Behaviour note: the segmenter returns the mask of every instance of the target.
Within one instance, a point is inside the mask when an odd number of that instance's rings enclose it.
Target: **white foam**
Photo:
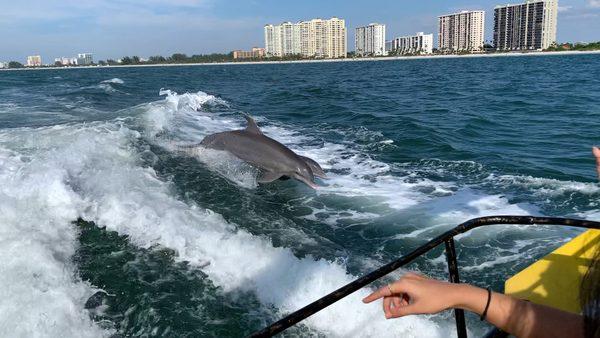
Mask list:
[[[505,196],[499,195],[488,195],[482,192],[468,188],[464,188],[451,195],[437,198],[424,203],[419,206],[419,212],[424,215],[428,215],[428,218],[423,217],[420,228],[409,233],[397,235],[395,238],[415,238],[421,236],[423,233],[435,230],[439,232],[445,229],[448,229],[468,220],[474,218],[495,215],[526,215],[538,213],[538,209],[532,205],[526,204],[511,204]],[[495,234],[498,228],[485,229],[488,234]],[[466,236],[471,236],[473,231],[455,237],[459,239]],[[520,228],[525,229],[528,227],[521,227]]]
[[[427,208],[429,214],[433,215],[441,221],[448,222],[462,222],[472,218],[501,214],[510,215],[525,215],[537,212],[537,208],[526,204],[511,204],[505,196],[501,195],[488,195],[482,192],[468,188],[464,188],[449,196],[440,198],[435,200],[428,204]]]
[[[325,142],[318,146],[314,145],[318,136],[293,130],[280,125],[269,123],[260,127],[264,133],[284,144],[299,154],[313,158],[327,171],[328,179],[320,182],[323,187],[315,193],[322,195],[337,195],[353,198],[367,198],[372,206],[372,213],[382,214],[411,207],[434,196],[440,196],[449,194],[454,185],[448,183],[436,182],[415,176],[399,177],[392,172],[392,168],[387,164],[373,159],[347,142],[337,143]],[[203,112],[202,105],[216,100],[221,103],[226,103],[204,92],[179,94],[163,89],[160,94],[167,96],[164,101],[158,101],[149,108],[148,119],[155,122],[145,124],[152,135],[156,135],[160,132],[171,131],[176,143],[186,144],[200,142],[204,136],[212,133],[243,128],[246,124],[241,115],[237,118]],[[232,176],[231,181],[238,180]],[[265,121],[259,117],[257,121]]]
[[[600,210],[591,210],[593,211],[581,212],[583,213],[578,213],[578,216],[586,219],[596,221],[600,221]]]
[[[352,280],[343,264],[310,258],[297,259],[289,249],[273,247],[268,239],[256,237],[226,222],[221,216],[192,204],[186,204],[173,196],[170,185],[160,180],[151,168],[143,168],[138,165],[138,155],[129,144],[141,135],[124,127],[108,123],[79,127],[63,126],[36,130],[8,131],[0,134],[1,143],[9,142],[13,148],[28,149],[11,155],[15,167],[11,175],[21,175],[31,189],[22,192],[22,186],[3,186],[5,193],[30,195],[32,200],[22,206],[9,207],[3,214],[12,215],[11,224],[21,224],[27,229],[19,232],[25,242],[32,241],[31,232],[41,227],[60,239],[48,241],[45,232],[39,235],[40,245],[50,252],[43,268],[49,265],[65,274],[60,280],[61,284],[51,283],[48,287],[56,301],[41,304],[40,309],[58,305],[60,310],[47,314],[67,333],[75,329],[100,335],[82,310],[83,290],[88,295],[90,290],[84,283],[73,281],[69,270],[63,270],[73,252],[75,236],[73,228],[68,222],[79,216],[127,236],[138,246],[147,247],[157,244],[176,250],[179,258],[204,269],[212,281],[226,292],[241,290],[253,291],[262,303],[274,306],[283,313],[295,310]],[[364,305],[359,301],[369,290],[362,290],[338,304],[308,319],[306,325],[330,336],[442,336],[439,327],[425,317],[409,317],[394,321],[385,321],[379,304]],[[23,289],[13,293],[9,306],[14,306],[36,292],[35,278],[31,278],[31,285],[23,284]],[[20,258],[17,266],[36,267],[36,259],[25,251],[26,260]],[[11,271],[5,285],[9,288],[20,275],[18,271]],[[30,211],[26,221],[20,220],[19,210],[25,211],[34,206],[40,212]],[[27,311],[18,311],[16,315],[24,317],[29,326],[33,320]],[[44,221],[49,215],[58,220],[44,228]],[[70,307],[62,307],[65,298],[73,303]],[[15,329],[15,320],[4,327]],[[44,277],[44,283],[53,282],[54,278]],[[59,260],[53,252],[60,252]],[[22,198],[14,198],[16,204]]]
[[[392,169],[389,164],[375,160],[348,143],[336,143],[326,142],[318,146],[304,144],[312,140],[308,136],[276,126],[267,126],[262,128],[264,133],[281,142],[300,155],[312,158],[328,171],[328,179],[323,180],[324,187],[318,190],[317,194],[330,195],[338,195],[350,197],[370,197],[372,202],[376,202],[396,210],[401,210],[418,204],[431,198],[420,191],[424,190],[430,191],[435,195],[449,194],[452,184],[437,182],[414,176],[410,177],[400,177],[392,173]],[[380,207],[378,212],[385,212]]]
[[[250,188],[255,188],[257,185],[257,178],[259,174],[258,170],[235,156],[227,152],[214,150],[198,146],[193,148],[178,148],[178,151],[182,151],[191,156],[195,157],[205,164],[208,168],[241,187]]]
[[[68,172],[56,162],[54,155],[65,155],[48,150],[45,154],[34,153],[22,154],[6,149],[6,142],[15,147],[27,147],[27,141],[32,141],[33,136],[13,139],[14,132],[0,132],[0,300],[0,336],[5,337],[95,337],[108,336],[111,332],[104,332],[93,323],[84,307],[87,298],[93,294],[94,288],[76,278],[74,268],[70,260],[75,251],[77,232],[71,222],[78,217],[77,209],[85,204],[80,197],[65,183],[69,178]]]
[[[341,210],[325,206],[321,208],[313,207],[312,213],[303,217],[303,218],[315,221],[322,223],[327,224],[333,227],[337,227],[338,222],[345,219],[353,219],[352,225],[360,224],[361,222],[368,223],[373,219],[380,216],[377,214],[366,212],[361,212],[354,210],[349,210],[347,209]],[[322,216],[326,215],[326,217]]]
[[[556,180],[558,179],[541,178],[529,176],[505,175],[496,175],[492,174],[487,179],[487,180],[506,185],[516,186],[532,190],[536,196],[551,197],[567,194],[570,194],[575,192],[587,195],[591,195],[600,193],[600,187],[597,183],[583,182]]]
[[[103,90],[105,92],[111,94],[109,93],[114,93],[119,92],[109,84],[105,83],[101,83],[94,87],[96,87]]]
[[[193,93],[186,93],[179,95],[173,91],[160,89],[159,95],[166,96],[165,99],[147,104],[142,105],[138,108],[142,111],[142,123],[149,137],[154,137],[161,133],[168,132],[177,127],[175,119],[177,114],[178,119],[185,120],[191,116],[197,115],[196,113],[204,104],[217,99],[213,96],[203,92]]]
[[[113,79],[110,79],[106,80],[100,82],[102,83],[109,83],[120,84],[124,84],[124,81],[122,79],[118,78],[111,78]]]

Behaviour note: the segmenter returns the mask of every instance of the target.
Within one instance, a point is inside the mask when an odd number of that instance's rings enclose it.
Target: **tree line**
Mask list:
[[[176,53],[166,57],[158,55],[149,57],[148,59],[143,59],[138,56],[126,56],[117,61],[113,59],[102,60],[92,64],[101,66],[132,65],[157,64],[214,63],[244,61],[283,61],[313,59],[304,57],[300,55],[292,55],[281,57],[258,58],[244,59],[233,59],[233,52],[225,53],[200,54],[189,56],[182,53]],[[585,51],[600,50],[600,41],[588,43],[566,43],[558,45],[556,43],[544,51],[565,51],[569,50],[580,51]],[[23,64],[16,61],[10,61],[7,68],[24,68]],[[354,57],[354,52],[348,52],[348,57]],[[493,52],[489,45],[486,51]],[[53,66],[64,66],[58,62]],[[394,56],[391,52],[389,56]]]
[[[559,44],[561,45],[554,44],[546,50],[551,51],[566,51],[570,50],[577,51],[585,51],[600,50],[600,41],[596,42],[586,43],[569,43]]]
[[[176,53],[166,57],[158,55],[151,56],[147,59],[143,59],[138,56],[124,56],[118,61],[111,59],[97,61],[99,65],[127,65],[150,64],[167,64],[190,63],[203,63],[226,62],[233,61],[233,53],[223,54],[219,53],[207,54],[201,54],[189,56],[182,53]]]
[[[100,65],[132,65],[155,64],[170,64],[203,63],[216,63],[225,62],[248,61],[262,61],[266,60],[271,61],[300,60],[300,59],[306,59],[300,55],[291,55],[283,57],[257,58],[234,59],[233,52],[226,54],[215,53],[209,54],[203,54],[188,56],[182,53],[176,53],[168,57],[164,57],[159,55],[151,56],[147,59],[143,59],[138,56],[126,56],[117,61],[113,59],[102,60],[97,63]]]

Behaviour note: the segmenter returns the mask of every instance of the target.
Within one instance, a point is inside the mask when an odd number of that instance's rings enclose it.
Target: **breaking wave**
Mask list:
[[[309,257],[298,259],[287,249],[273,247],[268,239],[254,236],[225,221],[221,216],[196,205],[183,202],[173,195],[170,184],[159,179],[152,168],[139,166],[140,156],[133,145],[143,135],[118,123],[95,123],[87,126],[70,125],[47,128],[3,131],[0,136],[3,151],[0,155],[3,165],[2,182],[14,180],[19,186],[2,186],[2,198],[11,203],[3,203],[4,232],[14,232],[6,255],[15,255],[14,249],[20,251],[15,262],[15,270],[6,275],[3,287],[10,289],[12,297],[4,311],[35,297],[44,297],[44,290],[54,290],[43,303],[53,308],[40,307],[34,311],[18,311],[25,323],[50,328],[56,322],[62,323],[56,329],[63,334],[102,335],[86,315],[83,304],[94,288],[74,279],[68,269],[76,241],[76,232],[71,222],[79,217],[129,236],[130,242],[145,248],[158,244],[176,251],[179,259],[203,269],[212,281],[226,292],[253,291],[263,304],[275,306],[281,312],[292,311],[352,280],[343,264]],[[359,301],[368,291],[363,290],[327,310],[311,318],[305,323],[315,330],[336,336],[359,335],[377,336],[419,332],[419,336],[440,336],[439,328],[426,318],[406,318],[393,324],[384,320],[377,305],[365,306]],[[31,272],[25,283],[15,283],[23,274],[16,268],[24,266]],[[19,235],[24,237],[23,246],[13,239]],[[14,332],[17,328],[13,322],[4,327]],[[39,322],[45,315],[48,320]],[[39,266],[41,257],[45,264]],[[30,216],[22,219],[22,213]],[[37,209],[30,210],[32,203]]]

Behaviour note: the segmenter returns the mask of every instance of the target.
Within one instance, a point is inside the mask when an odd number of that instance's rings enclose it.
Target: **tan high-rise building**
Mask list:
[[[252,51],[234,50],[232,53],[233,58],[236,59],[252,59],[263,58],[265,55],[265,48],[254,47],[250,50]]]
[[[317,19],[295,23],[285,22],[280,25],[265,25],[265,50],[267,56],[279,57],[299,54],[305,57],[328,58],[335,58],[346,57],[347,48],[346,43],[346,31],[344,19],[332,18],[327,20]]]
[[[342,58],[346,57],[347,51],[347,43],[346,45],[347,36],[345,24],[345,20],[334,17],[326,20],[320,19],[313,19],[309,21],[303,21],[299,23],[300,27],[300,46],[302,56],[306,57],[327,58]]]
[[[556,42],[558,4],[558,0],[529,0],[524,3],[518,4],[499,6],[495,7],[494,26],[494,45],[497,50],[541,50],[546,49]]]
[[[485,15],[484,11],[461,11],[463,12],[440,16],[439,19],[438,45],[439,51],[448,53],[464,51],[482,51],[484,40],[484,19]]]

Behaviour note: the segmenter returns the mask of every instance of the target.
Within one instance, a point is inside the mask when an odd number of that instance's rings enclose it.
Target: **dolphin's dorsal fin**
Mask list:
[[[257,125],[253,118],[251,116],[244,114],[244,116],[247,121],[247,126],[245,130],[249,132],[258,134],[262,134],[261,130],[260,129]]]

